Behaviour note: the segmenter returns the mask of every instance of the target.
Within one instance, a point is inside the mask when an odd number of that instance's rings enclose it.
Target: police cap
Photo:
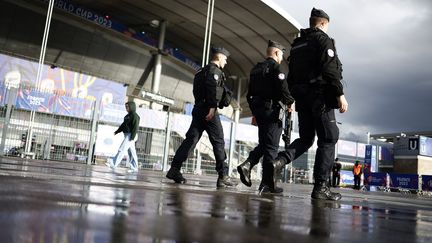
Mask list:
[[[283,51],[284,53],[286,49],[285,48],[283,45],[275,41],[269,40],[268,43],[268,48],[273,47],[277,48]]]
[[[220,53],[226,56],[227,57],[231,56],[230,55],[230,52],[226,49],[223,47],[213,47],[212,46],[211,51],[213,55],[219,53]]]
[[[311,17],[315,17],[324,18],[328,20],[329,22],[330,20],[329,16],[322,10],[320,9],[313,8],[311,12]]]

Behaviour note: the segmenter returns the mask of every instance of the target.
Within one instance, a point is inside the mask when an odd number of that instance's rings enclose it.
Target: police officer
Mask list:
[[[195,100],[195,104],[192,113],[192,122],[184,140],[176,152],[172,162],[171,167],[166,176],[168,178],[173,180],[177,183],[186,183],[186,179],[182,175],[180,171],[182,164],[187,158],[189,154],[195,147],[202,135],[203,131],[207,132],[214,151],[216,162],[216,170],[218,173],[217,188],[237,185],[227,176],[228,172],[228,168],[225,163],[226,157],[224,146],[224,139],[223,130],[219,116],[217,112],[217,107],[222,108],[230,104],[230,96],[231,92],[224,86],[225,76],[222,70],[227,63],[227,59],[230,54],[224,47],[212,47],[212,58],[210,63],[196,73],[193,85],[193,93]]]
[[[323,10],[313,8],[310,17],[310,28],[301,30],[300,36],[294,40],[290,54],[289,63],[289,73],[287,79],[291,93],[295,99],[298,116],[300,138],[291,143],[287,150],[280,153],[275,163],[276,173],[280,171],[286,163],[293,161],[309,149],[314,141],[315,133],[318,137],[318,148],[316,153],[314,169],[314,186],[311,197],[315,199],[340,200],[342,196],[338,193],[331,192],[326,182],[332,165],[335,153],[335,145],[339,137],[339,132],[336,122],[334,109],[339,109],[340,113],[347,112],[348,104],[345,98],[341,82],[342,76],[342,65],[338,58],[334,42],[326,33],[328,29],[330,18]]]
[[[340,173],[342,165],[341,164],[339,161],[339,158],[336,158],[332,167],[332,181],[331,185],[334,187],[339,187],[340,181]]]
[[[242,182],[247,186],[251,186],[250,177],[250,172],[253,166],[259,162],[259,158],[263,156],[263,171],[261,184],[259,188],[260,192],[281,193],[283,188],[277,188],[274,182],[273,171],[274,168],[272,162],[276,159],[278,151],[280,138],[282,131],[282,119],[283,113],[282,106],[291,105],[294,101],[289,92],[285,73],[281,72],[280,68],[280,64],[283,60],[283,55],[285,48],[279,43],[275,41],[269,40],[266,53],[267,59],[255,65],[250,74],[250,80],[247,98],[251,110],[256,119],[258,127],[259,144],[250,154],[247,160],[237,167]]]

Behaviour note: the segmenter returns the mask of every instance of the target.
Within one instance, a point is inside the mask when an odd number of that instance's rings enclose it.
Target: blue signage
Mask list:
[[[80,118],[86,119],[90,119],[93,111],[93,106],[94,102],[89,100],[81,99],[67,96],[63,96],[26,89],[19,89],[18,92],[16,102],[15,104],[17,109],[32,110],[39,112],[49,113]]]
[[[33,90],[23,89],[19,89],[18,91],[16,103],[16,108],[21,109],[29,110],[33,110],[38,112],[51,113],[54,111],[54,106],[55,100],[53,95],[52,94],[44,93]]]
[[[432,191],[432,176],[430,175],[422,175],[422,190],[425,191]]]
[[[387,186],[387,173],[383,172],[379,172],[375,173],[372,173],[364,174],[364,184],[370,186],[383,186],[383,187]]]
[[[389,174],[390,178],[390,187],[393,188],[397,188],[414,189],[418,189],[418,179],[419,179],[417,174],[401,174],[391,173]]]

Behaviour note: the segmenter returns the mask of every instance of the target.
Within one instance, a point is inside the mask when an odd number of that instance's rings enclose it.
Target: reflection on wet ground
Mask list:
[[[341,202],[315,201],[310,198],[311,185],[282,184],[285,190],[283,195],[258,195],[256,187],[249,188],[239,185],[236,189],[224,190],[216,190],[214,177],[186,175],[189,184],[183,185],[173,184],[165,178],[163,173],[143,170],[136,174],[128,174],[124,168],[112,172],[104,166],[90,166],[78,164],[47,161],[32,161],[9,158],[0,158],[0,242],[113,242],[117,243],[126,242],[290,242],[432,242],[432,198],[394,193],[354,191],[350,189],[337,189],[344,195]]]

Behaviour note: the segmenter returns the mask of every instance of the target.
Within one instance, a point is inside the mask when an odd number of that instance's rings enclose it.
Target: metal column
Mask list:
[[[16,93],[17,95],[17,89],[11,87],[8,93],[7,107],[4,124],[3,127],[1,143],[0,148],[1,153],[4,153],[5,151],[5,143],[7,135],[8,128],[10,121],[12,109],[12,107],[15,103]]]
[[[234,123],[231,124],[230,142],[229,157],[229,175],[231,176],[233,168],[235,146],[236,144],[236,137],[237,129],[240,117],[240,107],[241,87],[241,78],[237,79],[238,84],[237,95],[237,108],[235,108],[234,113]],[[237,164],[240,164],[240,156],[238,162]]]
[[[92,119],[91,131],[90,138],[88,154],[87,160],[87,164],[90,165],[92,163],[95,146],[96,138],[96,133],[97,125],[99,117],[100,101],[95,101],[94,104],[94,109]]]
[[[167,112],[167,117],[166,130],[165,130],[166,132],[164,144],[164,150],[163,161],[163,165],[162,170],[164,171],[168,171],[169,150],[170,146],[171,130],[171,118],[173,115],[173,113],[171,112]]]
[[[40,56],[39,61],[35,87],[38,91],[40,89],[40,85],[42,74],[44,63],[48,38],[49,34],[52,15],[54,4],[54,0],[50,0],[49,2],[46,21],[41,48]],[[32,130],[35,117],[35,112],[36,111],[32,110],[30,115],[30,119],[27,136],[25,152],[30,152],[31,147],[32,135]]]
[[[208,64],[209,58],[211,41],[212,25],[213,21],[214,9],[215,0],[209,0],[208,2],[207,17],[206,21],[205,34],[203,48],[202,67],[203,67]]]
[[[156,94],[159,92],[160,82],[161,73],[162,67],[162,62],[161,64],[162,59],[162,55],[164,48],[165,37],[166,29],[167,22],[164,20],[160,22],[160,29],[158,47],[158,53],[156,54],[154,70],[153,71],[152,93]]]

